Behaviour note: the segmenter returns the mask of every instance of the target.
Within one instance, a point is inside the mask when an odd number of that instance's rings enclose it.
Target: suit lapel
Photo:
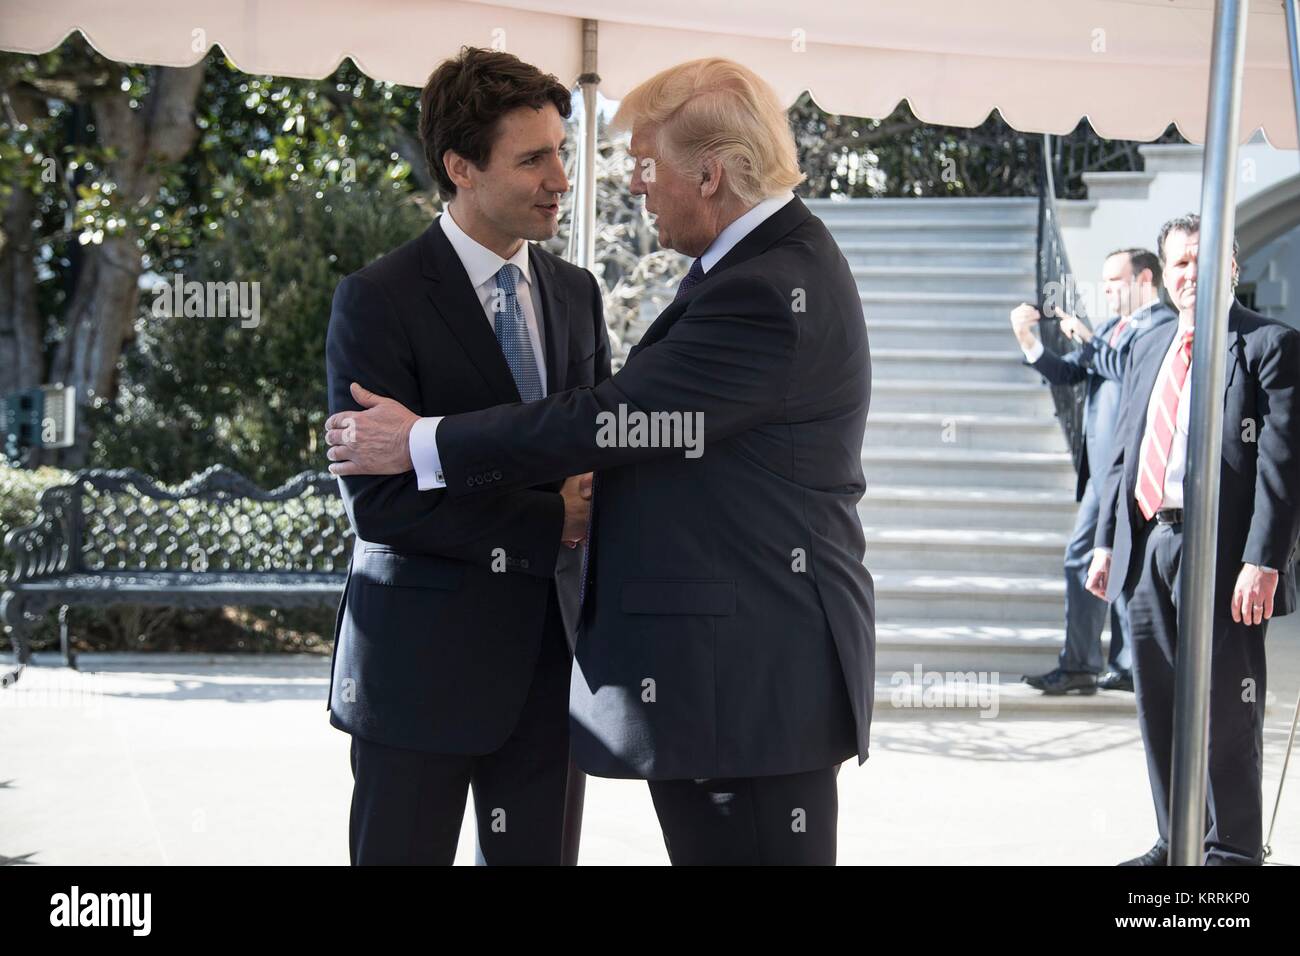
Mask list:
[[[443,232],[439,221],[435,220],[425,232],[421,253],[423,272],[426,279],[426,293],[433,307],[459,342],[470,360],[479,372],[498,403],[518,403],[521,398],[499,343],[485,315],[483,307],[458,256]]]
[[[544,314],[541,318],[547,373],[547,391],[549,395],[564,390],[567,386],[569,323],[569,307],[551,262],[530,243],[529,255],[533,280],[537,282]]]

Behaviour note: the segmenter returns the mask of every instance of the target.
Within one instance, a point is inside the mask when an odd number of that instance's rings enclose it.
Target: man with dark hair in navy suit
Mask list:
[[[578,588],[589,505],[578,478],[532,481],[493,499],[459,499],[420,492],[414,474],[341,477],[342,496],[357,538],[337,622],[328,708],[332,725],[352,734],[351,862],[451,864],[470,787],[473,791],[479,852],[487,864],[559,864],[562,859],[568,807],[581,806],[568,796],[570,757],[567,704]],[[336,291],[326,345],[330,411],[345,418],[375,398],[356,382],[429,415],[465,412],[506,402],[534,402],[567,388],[596,385],[610,375],[610,354],[599,289],[592,275],[530,243],[556,235],[560,196],[569,189],[562,153],[572,94],[561,83],[508,53],[468,48],[436,69],[423,90],[420,128],[426,157],[447,206],[426,232],[343,280]]]

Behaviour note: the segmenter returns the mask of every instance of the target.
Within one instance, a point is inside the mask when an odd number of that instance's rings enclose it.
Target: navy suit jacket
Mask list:
[[[356,539],[337,621],[328,705],[332,726],[391,747],[449,754],[483,754],[500,748],[514,727],[532,681],[556,576],[564,509],[558,481],[532,481],[498,498],[455,498],[442,491],[419,492],[414,471],[399,475],[341,477],[342,496]],[[449,414],[521,400],[508,364],[462,263],[437,220],[424,233],[343,280],[336,291],[325,345],[330,413],[359,409],[348,389],[354,381],[423,415]],[[548,390],[594,385],[610,377],[610,353],[599,288],[592,274],[530,244],[530,271],[539,285]]]
[[[862,561],[866,544],[856,507],[865,490],[861,453],[870,392],[869,349],[859,292],[850,268],[824,224],[796,197],[749,233],[694,286],[665,308],[612,379],[533,402],[450,416],[440,423],[436,438],[449,497],[476,502],[571,474],[595,470],[593,565],[576,652],[570,704],[572,749],[583,770],[600,776],[663,779],[764,776],[824,768],[867,752],[874,683],[874,588]],[[681,449],[601,442],[598,415],[628,412],[703,414],[703,455],[689,459]]]
[[[1274,602],[1274,616],[1289,614],[1296,609],[1295,559],[1300,531],[1300,332],[1234,303],[1228,317],[1218,532],[1214,607],[1216,616],[1229,614],[1231,596],[1243,562],[1273,568],[1281,574]],[[1142,560],[1134,545],[1145,522],[1137,507],[1136,492],[1141,442],[1145,434],[1147,410],[1161,364],[1178,330],[1175,322],[1143,338],[1132,351],[1121,398],[1120,418],[1106,480],[1095,546],[1114,549],[1106,597],[1111,601],[1136,584]]]
[[[1167,322],[1176,320],[1177,314],[1162,302],[1157,302],[1147,313],[1127,326],[1113,348],[1108,340],[1120,317],[1111,317],[1100,325],[1089,342],[1061,356],[1047,350],[1031,366],[1053,385],[1072,385],[1086,381],[1083,415],[1085,438],[1076,484],[1076,500],[1081,500],[1094,467],[1103,472],[1110,459],[1110,447],[1117,417],[1124,366],[1130,351],[1140,338]]]

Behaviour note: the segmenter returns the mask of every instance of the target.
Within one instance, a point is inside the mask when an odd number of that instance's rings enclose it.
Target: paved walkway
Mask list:
[[[347,864],[347,809],[351,790],[347,736],[328,726],[324,702],[329,663],[321,659],[183,655],[86,655],[80,673],[55,666],[30,667],[16,686],[0,693],[0,862],[41,864]],[[841,775],[840,862],[860,864],[1068,863],[1105,865],[1145,850],[1154,839],[1154,822],[1138,730],[1130,708],[1083,706],[1009,707],[990,720],[952,709],[900,711],[878,706],[871,759],[861,767],[845,765]],[[582,859],[584,864],[662,864],[668,862],[644,783],[589,779]],[[1300,620],[1276,621],[1269,635],[1270,705],[1266,734],[1265,814],[1270,815],[1300,678]],[[1300,864],[1300,759],[1296,753],[1274,839],[1274,861]],[[465,826],[457,862],[473,862],[473,836]]]

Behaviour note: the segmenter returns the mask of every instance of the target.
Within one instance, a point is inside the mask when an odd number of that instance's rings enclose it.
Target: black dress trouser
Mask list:
[[[1230,607],[1214,607],[1209,722],[1207,831],[1204,862],[1208,865],[1249,865],[1262,863],[1262,760],[1266,681],[1265,638],[1268,621],[1255,626],[1232,621]],[[1175,671],[1178,636],[1179,581],[1183,538],[1181,526],[1149,522],[1134,545],[1143,562],[1128,607],[1138,717],[1145,750],[1160,839],[1168,844],[1169,834]]]
[[[807,772],[776,776],[649,781],[649,787],[672,865],[831,865],[835,864],[838,810],[837,765]]]
[[[354,782],[350,821],[350,855],[353,865],[379,864],[450,865],[454,859],[469,787],[473,789],[480,852],[487,865],[558,865],[561,861],[566,782],[569,763],[568,704],[571,658],[553,587],[547,609],[547,620],[532,683],[513,733],[498,750],[482,755],[450,755],[393,748],[353,735],[350,755]]]

